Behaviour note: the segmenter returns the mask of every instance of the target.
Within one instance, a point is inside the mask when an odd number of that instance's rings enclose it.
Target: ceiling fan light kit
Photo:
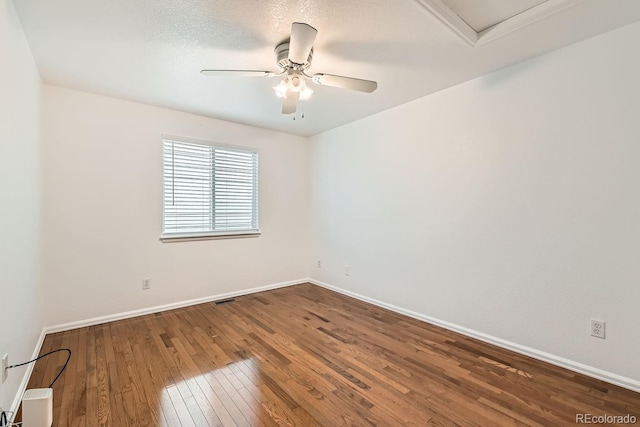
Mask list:
[[[287,75],[278,85],[273,87],[277,97],[281,98],[285,98],[289,96],[297,96],[301,100],[309,99],[313,92],[313,91],[305,82],[303,75],[299,73],[292,72]]]
[[[313,55],[313,44],[317,35],[317,30],[308,24],[296,22],[292,24],[291,35],[289,41],[279,44],[275,49],[276,59],[280,72],[248,70],[202,70],[201,74],[208,76],[232,76],[265,77],[284,76],[281,82],[273,87],[277,97],[283,99],[282,114],[295,114],[299,102],[309,99],[313,92],[306,81],[316,84],[370,93],[377,89],[377,83],[373,81],[320,73],[311,76],[306,72],[311,66]]]

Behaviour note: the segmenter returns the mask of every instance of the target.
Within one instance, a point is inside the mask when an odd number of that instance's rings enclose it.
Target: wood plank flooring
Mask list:
[[[309,284],[305,284],[236,298],[238,301],[218,305],[211,303],[54,334],[47,336],[41,353],[61,347],[70,347],[74,353],[67,369],[54,386],[54,426],[366,426],[506,426],[515,425],[548,426],[575,425],[577,413],[640,416],[640,394],[525,357]],[[46,387],[66,360],[64,352],[37,362],[28,388]]]

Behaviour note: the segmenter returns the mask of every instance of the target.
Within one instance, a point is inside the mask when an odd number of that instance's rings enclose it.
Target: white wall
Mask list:
[[[43,327],[42,292],[39,279],[41,238],[40,227],[40,184],[39,161],[40,152],[39,115],[41,82],[23,32],[11,1],[0,0],[0,134],[0,357],[8,352],[10,364],[30,360]],[[24,376],[26,368],[10,369],[7,382],[0,385],[0,408],[10,410]]]
[[[45,248],[44,265],[47,306],[47,325],[55,325],[300,279],[307,277],[306,261],[309,247],[309,185],[310,143],[304,138],[57,87],[44,86],[44,212]],[[257,148],[260,158],[260,224],[262,235],[256,238],[161,243],[161,133]],[[150,277],[152,290],[142,291],[141,284],[144,277]]]
[[[303,278],[310,274],[315,279],[451,323],[640,381],[640,367],[635,363],[640,341],[634,327],[640,323],[637,256],[640,234],[637,160],[639,156],[640,64],[635,51],[640,32],[638,23],[492,74],[312,138],[314,152],[304,138],[50,86],[43,87],[43,274],[46,290],[46,325],[60,324]],[[16,330],[0,322],[0,354],[9,351],[13,362],[30,357],[43,323],[39,278],[40,228],[39,211],[39,78],[10,1],[3,0],[0,15],[0,52],[6,60],[0,68],[0,187],[2,191],[0,233],[1,298]],[[160,136],[165,133],[258,148],[261,158],[261,238],[160,244],[161,196]],[[0,387],[0,405],[7,407],[17,392],[20,376],[13,371],[8,383]],[[607,320],[607,340],[587,336],[590,317]],[[141,278],[152,278],[152,290],[141,291]],[[351,265],[351,277],[344,276],[344,265]]]
[[[638,186],[640,179],[640,57],[637,53],[640,24],[634,24],[491,74],[345,126],[313,137],[314,252],[309,262],[313,279],[447,322],[639,381],[640,326],[640,200]],[[607,321],[607,339],[602,340],[588,336],[590,317]],[[351,266],[351,277],[344,276],[344,265]],[[324,262],[321,269],[316,268],[316,259]]]

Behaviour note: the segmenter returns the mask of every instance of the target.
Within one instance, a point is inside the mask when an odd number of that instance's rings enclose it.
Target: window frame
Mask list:
[[[259,152],[256,148],[220,143],[213,141],[204,140],[172,135],[162,134],[160,142],[161,160],[162,164],[161,173],[161,210],[162,212],[160,241],[165,243],[191,241],[219,239],[228,239],[258,237],[261,235],[259,214],[260,216],[260,210],[259,206],[260,202],[260,167],[259,169],[260,156]],[[183,142],[189,144],[196,144],[203,145],[215,148],[247,152],[255,154],[256,158],[256,173],[255,177],[256,189],[256,203],[254,207],[257,227],[255,229],[239,230],[206,231],[179,233],[165,233],[164,229],[165,225],[165,177],[164,144],[165,141]]]

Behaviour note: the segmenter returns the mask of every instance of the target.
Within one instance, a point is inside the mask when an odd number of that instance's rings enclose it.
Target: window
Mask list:
[[[217,146],[205,143],[163,138],[163,222],[162,239],[178,239],[201,238],[221,236],[259,235],[258,220],[258,156],[256,152],[241,149]]]

